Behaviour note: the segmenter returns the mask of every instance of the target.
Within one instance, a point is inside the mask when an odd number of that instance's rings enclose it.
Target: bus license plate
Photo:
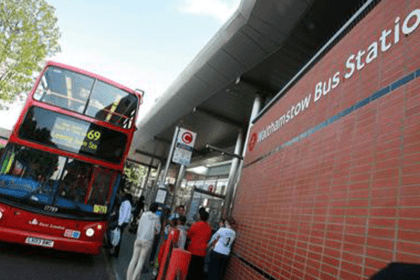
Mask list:
[[[31,237],[27,237],[25,243],[35,245],[41,246],[48,247],[52,248],[54,244],[54,241]]]

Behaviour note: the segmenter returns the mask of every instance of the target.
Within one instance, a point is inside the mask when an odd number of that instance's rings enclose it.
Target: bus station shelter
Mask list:
[[[238,222],[238,234],[232,249],[225,279],[369,279],[380,270],[396,267],[413,276],[407,264],[420,264],[420,152],[420,0],[415,0],[243,0],[237,10],[162,95],[145,117],[139,120],[128,160],[157,170],[158,178],[152,185],[142,187],[150,193],[148,202],[158,201],[173,207],[179,204],[187,204],[187,220],[193,221],[200,205],[206,207],[214,225],[221,215],[232,215]],[[191,189],[188,204],[178,198],[177,193],[186,191],[181,185],[185,182]]]
[[[241,2],[239,8],[181,73],[154,105],[148,114],[140,120],[130,153],[129,160],[160,171],[161,176],[165,169],[176,127],[187,129],[197,134],[191,160],[187,166],[171,165],[177,172],[171,176],[183,180],[186,170],[194,170],[197,166],[203,176],[210,178],[221,175],[224,180],[223,189],[217,191],[225,205],[231,205],[246,151],[245,143],[252,143],[256,139],[249,139],[248,131],[253,119],[264,113],[282,94],[288,88],[328,51],[344,32],[339,32],[352,17],[360,17],[359,13],[367,13],[374,1],[349,1],[315,0],[289,1],[285,0],[249,0]],[[210,184],[200,191],[215,192]],[[155,197],[158,186],[155,181],[153,197]],[[350,26],[355,21],[349,21]]]
[[[420,229],[420,136],[420,2],[416,0],[360,0],[348,1],[320,0],[242,0],[238,9],[174,81],[144,119],[140,120],[130,153],[130,160],[158,170],[162,177],[152,188],[159,195],[167,190],[176,194],[183,178],[193,185],[187,211],[204,204],[216,221],[220,214],[231,214],[238,222],[238,233],[230,258],[225,279],[370,279],[380,271],[396,279],[415,278],[413,271],[419,271]],[[190,132],[184,139],[189,143],[194,140],[191,162],[185,165],[168,164],[175,131],[181,128]]]

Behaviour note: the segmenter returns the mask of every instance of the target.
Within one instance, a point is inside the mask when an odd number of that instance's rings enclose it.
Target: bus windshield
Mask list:
[[[62,69],[54,66],[50,66],[45,71],[34,94],[34,99],[43,102],[82,114],[125,128],[130,128],[133,124],[134,118],[138,104],[138,98],[134,95],[116,87],[94,78],[72,71],[66,69]]]
[[[12,203],[23,208],[28,207],[34,211],[47,212],[51,215],[76,217],[80,219],[90,219],[94,218],[103,219],[112,206],[110,202],[113,195],[113,191],[119,182],[120,177],[116,171],[94,165],[74,159],[18,145],[9,144],[3,153],[1,165],[0,180],[0,201]]]

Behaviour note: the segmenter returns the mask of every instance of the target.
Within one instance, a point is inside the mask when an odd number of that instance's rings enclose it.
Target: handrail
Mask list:
[[[50,90],[48,90],[47,93],[47,95],[52,95],[65,99],[81,103],[86,103],[86,101],[74,98],[57,93]],[[99,109],[111,114],[116,115],[123,118],[128,119],[131,117],[106,109],[105,107],[101,107],[93,104],[90,104],[88,105]]]

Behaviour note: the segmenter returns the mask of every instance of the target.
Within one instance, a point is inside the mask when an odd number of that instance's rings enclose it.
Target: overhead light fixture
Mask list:
[[[232,163],[232,160],[227,160],[229,161],[218,162],[210,164],[204,165],[208,168],[216,167],[218,166],[227,165]]]

